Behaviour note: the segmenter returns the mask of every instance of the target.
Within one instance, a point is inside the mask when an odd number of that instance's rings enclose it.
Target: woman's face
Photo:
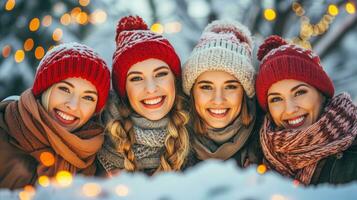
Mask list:
[[[150,120],[157,120],[161,119],[166,116],[173,106],[175,98],[175,83],[174,76],[171,70],[168,65],[164,62],[160,60],[156,59],[148,59],[141,62],[134,64],[129,70],[127,74],[126,81],[126,90],[127,96],[131,106],[135,112],[144,117]]]
[[[272,85],[268,91],[268,97],[267,99],[269,112],[275,123],[278,127],[283,127],[289,129],[302,129],[306,128],[311,125],[317,121],[323,106],[324,98],[322,94],[315,88],[307,83],[296,80],[287,79],[276,82]]]
[[[80,78],[68,78],[56,84],[53,87],[48,100],[48,110],[49,114],[53,119],[67,130],[71,132],[83,126],[93,115],[95,111],[97,103],[98,97],[96,87],[90,82],[84,79]]]
[[[237,79],[232,75],[226,72],[220,71],[208,71],[203,73],[197,78],[195,83],[193,87],[193,96],[196,110],[198,114],[208,127],[215,128],[224,128],[237,118],[241,110],[241,106],[244,93],[243,88]]]

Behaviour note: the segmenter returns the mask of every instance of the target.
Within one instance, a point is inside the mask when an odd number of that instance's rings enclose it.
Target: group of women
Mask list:
[[[32,88],[25,90],[18,99],[5,99],[0,104],[0,187],[13,189],[35,184],[40,176],[54,176],[60,171],[65,170],[73,174],[82,174],[90,176],[115,176],[122,171],[141,172],[152,175],[166,171],[183,171],[206,159],[234,159],[239,167],[245,168],[252,164],[265,164],[270,169],[307,185],[323,183],[346,183],[357,179],[357,107],[346,92],[335,96],[333,83],[323,69],[318,56],[310,50],[288,43],[279,36],[270,36],[259,47],[258,54],[259,66],[253,67],[253,39],[249,30],[237,21],[218,20],[211,23],[205,28],[200,39],[187,60],[182,66],[175,50],[167,39],[149,30],[144,21],[139,16],[126,16],[119,20],[116,31],[116,49],[113,55],[111,71],[102,58],[89,47],[76,43],[61,44],[47,52],[38,67]]]

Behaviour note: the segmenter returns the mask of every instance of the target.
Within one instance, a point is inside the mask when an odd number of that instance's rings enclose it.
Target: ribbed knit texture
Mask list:
[[[117,46],[113,56],[112,77],[112,83],[114,88],[120,96],[125,96],[126,92],[125,90],[126,76],[128,71],[132,65],[147,59],[153,58],[161,60],[168,64],[175,76],[179,78],[181,77],[181,66],[179,58],[174,49],[167,39],[149,30],[141,18],[137,16],[127,16],[119,20],[117,27],[116,42]]]
[[[202,34],[201,38],[183,67],[183,89],[186,94],[189,95],[190,91],[198,76],[205,71],[224,71],[236,77],[242,85],[248,96],[251,97],[255,94],[254,88],[255,72],[252,62],[252,41],[251,34],[245,26],[235,21],[221,20],[217,20],[208,25]]]
[[[65,43],[59,45],[48,51],[38,66],[32,90],[33,94],[37,97],[48,88],[54,84],[68,78],[74,78],[76,77],[85,79],[91,82],[96,87],[98,95],[98,101],[96,109],[96,112],[99,112],[105,104],[107,99],[110,87],[110,72],[106,64],[102,58],[89,47],[85,45],[77,43]]]

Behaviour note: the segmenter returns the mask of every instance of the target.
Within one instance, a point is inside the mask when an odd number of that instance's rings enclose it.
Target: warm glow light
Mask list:
[[[71,15],[73,19],[74,17],[74,20],[81,11],[81,8],[80,7],[76,7],[71,10]]]
[[[63,31],[59,28],[56,28],[53,33],[52,36],[53,40],[56,41],[60,41],[61,40],[63,35]]]
[[[181,23],[179,22],[172,22],[165,24],[165,25],[164,29],[165,33],[176,33],[181,31],[182,27]]]
[[[58,184],[63,187],[67,187],[71,185],[73,178],[71,174],[67,171],[59,171],[56,175],[56,177],[55,178]]]
[[[333,16],[334,16],[338,15],[339,11],[338,7],[334,4],[330,4],[328,7],[328,13]]]
[[[25,52],[22,50],[17,50],[14,56],[15,61],[18,63],[22,62],[24,60],[25,56]]]
[[[71,16],[67,13],[66,13],[62,15],[60,19],[60,22],[64,25],[69,25],[71,22]]]
[[[42,20],[42,25],[46,27],[50,26],[52,22],[52,17],[50,15],[46,15]]]
[[[257,172],[260,174],[264,174],[267,170],[267,168],[264,164],[260,164],[257,168]]]
[[[298,187],[300,184],[301,183],[297,180],[293,180],[293,183],[294,187]]]
[[[79,0],[79,3],[80,5],[85,7],[86,6],[90,3],[90,0]]]
[[[54,164],[55,160],[55,159],[52,153],[48,152],[43,152],[42,154],[41,152],[40,159],[43,164],[43,165],[48,166],[52,166]],[[35,49],[35,55],[36,59],[40,60],[44,56],[45,52],[43,47],[39,46]]]
[[[5,10],[10,11],[14,8],[16,3],[15,0],[8,0],[5,5]]]
[[[2,50],[2,56],[5,58],[9,56],[11,52],[11,46],[9,45],[5,45]]]
[[[123,197],[128,195],[129,191],[128,187],[124,185],[118,185],[115,189],[115,191],[118,196],[122,196]]]
[[[282,195],[278,194],[276,194],[272,196],[271,199],[272,200],[287,200],[287,198]]]
[[[40,176],[38,179],[39,186],[40,185],[43,187],[48,187],[50,184],[50,179],[46,176]]]
[[[88,22],[88,16],[86,12],[80,12],[76,17],[77,24],[78,23],[82,25],[87,24]]]
[[[104,23],[106,21],[107,17],[107,16],[106,12],[100,9],[95,10],[91,15],[90,18],[91,23],[95,24],[98,23]]]
[[[39,29],[40,24],[40,20],[37,18],[33,18],[30,22],[29,27],[30,31],[35,31]]]
[[[83,185],[82,190],[82,191],[85,196],[92,197],[98,196],[101,192],[101,188],[98,184],[94,183],[87,183]]]
[[[28,38],[24,43],[24,49],[25,51],[29,51],[33,48],[34,44],[34,42],[32,38]]]
[[[350,14],[354,14],[355,12],[355,5],[353,3],[349,2],[347,4],[346,2],[345,8],[348,14],[349,13]]]
[[[271,9],[265,9],[264,12],[264,16],[266,20],[271,21],[275,19],[276,18],[276,14],[275,10]]]
[[[34,196],[36,191],[35,190],[33,186],[27,185],[23,188],[25,189],[19,193],[19,199],[22,200],[31,200]]]
[[[164,28],[163,25],[162,25],[159,23],[154,23],[151,27],[151,31],[152,31],[158,34],[162,34],[164,32]]]

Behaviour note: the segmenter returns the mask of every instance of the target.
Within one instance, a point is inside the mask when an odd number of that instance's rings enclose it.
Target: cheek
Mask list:
[[[284,106],[276,104],[278,105],[268,105],[268,111],[272,118],[275,124],[278,125],[282,123],[280,119],[283,112],[283,107]]]

